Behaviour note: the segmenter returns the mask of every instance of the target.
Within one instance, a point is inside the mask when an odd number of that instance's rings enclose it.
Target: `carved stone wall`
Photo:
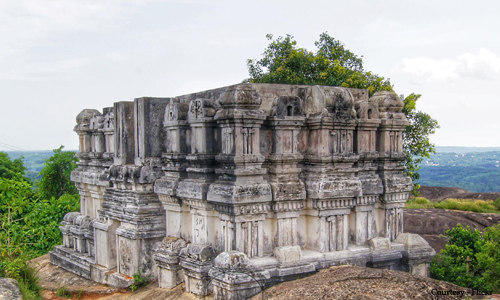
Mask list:
[[[239,84],[231,86],[172,98],[139,98],[131,102],[118,102],[102,111],[87,108],[78,115],[75,130],[79,137],[78,167],[71,175],[81,195],[81,212],[67,214],[61,227],[64,244],[51,251],[51,261],[59,266],[96,281],[123,287],[131,284],[135,272],[159,278],[160,287],[171,287],[185,280],[193,294],[204,295],[214,290],[217,297],[238,298],[258,291],[261,284],[235,274],[242,270],[231,265],[228,275],[221,276],[221,265],[214,262],[215,256],[240,258],[245,261],[243,273],[273,282],[340,263],[418,271],[424,274],[433,255],[430,247],[419,240],[418,248],[408,249],[408,239],[399,238],[403,232],[403,208],[413,185],[403,167],[402,132],[409,123],[402,112],[403,104],[395,92],[378,92],[369,98],[368,91],[336,87],[263,84]]]

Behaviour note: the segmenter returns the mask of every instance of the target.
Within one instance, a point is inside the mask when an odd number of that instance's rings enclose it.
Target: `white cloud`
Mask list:
[[[402,72],[410,76],[413,81],[420,82],[431,82],[447,80],[455,80],[461,78],[467,77],[479,79],[491,79],[500,73],[500,58],[493,52],[487,49],[481,48],[476,54],[468,53],[462,54],[453,59],[436,59],[427,57],[407,58],[403,58],[398,68]]]
[[[27,66],[49,70],[50,68],[43,67],[47,58],[42,57],[46,47],[57,48],[62,40],[80,32],[91,32],[97,34],[116,30],[123,26],[133,15],[139,12],[140,7],[151,2],[157,2],[162,0],[87,0],[83,1],[67,0],[22,0],[16,1],[0,0],[0,60],[0,77],[6,79],[18,79],[29,78],[28,74],[21,73],[25,70],[32,70]],[[75,67],[80,58],[63,55],[64,59],[54,71],[67,69],[67,65]]]

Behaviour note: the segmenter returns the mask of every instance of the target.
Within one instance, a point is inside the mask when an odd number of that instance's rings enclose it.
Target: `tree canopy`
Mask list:
[[[18,280],[24,299],[39,299],[39,289],[36,283],[36,271],[27,265],[26,261],[46,253],[62,241],[61,233],[58,227],[63,217],[67,212],[79,210],[79,198],[74,185],[68,178],[75,165],[75,152],[62,152],[62,146],[54,151],[54,155],[48,159],[42,173],[41,181],[38,188],[33,188],[30,181],[25,178],[25,169],[22,158],[12,160],[4,153],[0,151],[0,277],[7,276]]]
[[[431,265],[431,274],[433,278],[450,282],[463,286],[484,291],[500,292],[500,253],[498,249],[500,246],[500,224],[490,227],[484,228],[484,235],[476,229],[474,231],[467,226],[464,228],[459,224],[454,228],[447,230],[446,235],[450,238],[444,249],[434,259]]]
[[[71,172],[76,168],[76,161],[75,152],[61,150],[65,147],[62,146],[57,149],[54,149],[54,155],[48,159],[47,159],[44,167],[40,173],[41,178],[39,182],[39,187],[42,198],[49,199],[53,197],[57,199],[64,194],[77,195],[77,190],[74,184],[70,179]]]
[[[296,48],[297,43],[291,35],[274,39],[269,33],[267,37],[270,43],[259,60],[248,59],[247,64],[250,77],[247,81],[257,83],[271,83],[317,85],[325,85],[367,89],[370,91],[370,97],[375,91],[384,90],[392,90],[392,86],[389,80],[364,70],[362,58],[349,51],[343,44],[326,33],[321,33],[319,41],[314,43],[318,50],[314,53],[304,48]]]
[[[326,32],[321,34],[319,40],[314,43],[317,49],[314,53],[306,49],[297,47],[297,43],[291,35],[274,39],[272,35],[268,33],[267,38],[270,42],[259,60],[251,59],[247,60],[249,76],[245,81],[255,83],[270,83],[337,86],[352,88],[368,89],[371,97],[376,91],[387,90],[394,90],[390,80],[364,69],[362,58],[348,50],[343,43],[330,36]],[[427,114],[416,109],[416,102],[422,95],[412,93],[407,98],[403,97],[404,103],[404,112],[410,123],[403,134],[404,150],[407,156],[405,163],[408,175],[415,181],[419,179],[419,165],[424,158],[435,152],[435,147],[429,140],[429,135],[434,133],[439,127],[437,121],[433,119]],[[415,184],[415,194],[419,186]]]
[[[9,156],[5,152],[0,152],[0,178],[9,179],[21,180],[25,180],[24,174],[26,170],[24,166],[22,157],[17,159],[11,160]]]

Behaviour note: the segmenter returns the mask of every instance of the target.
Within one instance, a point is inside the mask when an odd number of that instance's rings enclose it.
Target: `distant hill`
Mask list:
[[[456,153],[464,153],[481,152],[496,151],[500,151],[500,147],[471,147],[451,146],[436,146],[436,152],[439,153],[451,153],[449,152]]]
[[[53,154],[53,150],[39,150],[35,151],[3,151],[8,154],[11,159],[16,159],[23,156],[24,165],[27,169],[26,173],[26,177],[30,178],[34,182],[39,179],[38,175],[45,164],[46,159],[50,158]]]
[[[485,192],[500,192],[500,147],[452,147],[436,146],[437,152],[428,159],[424,160],[420,173],[420,177],[419,184],[427,186],[452,187],[462,188],[472,192],[484,193]],[[27,177],[36,180],[47,159],[52,156],[53,150],[39,150],[37,151],[4,151],[13,159],[19,158],[22,154],[24,158],[24,164],[27,168]]]
[[[419,183],[422,185],[444,187],[455,187],[478,193],[491,192],[500,192],[500,151],[492,151],[493,147],[489,148],[475,147],[437,147],[437,153],[424,160],[420,172],[420,178]],[[439,151],[444,150],[452,149],[456,152]],[[475,151],[473,152],[460,152],[468,149]]]

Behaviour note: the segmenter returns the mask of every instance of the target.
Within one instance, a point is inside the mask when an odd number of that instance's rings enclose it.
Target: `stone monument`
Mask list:
[[[429,277],[429,263],[436,253],[420,236],[403,233],[403,208],[413,184],[405,173],[402,134],[408,122],[402,111],[403,103],[395,92],[379,91],[370,98],[367,90],[325,86],[315,86],[242,83],[235,85],[172,98],[139,98],[129,102],[117,102],[101,111],[86,108],[77,117],[75,129],[79,137],[78,168],[71,174],[81,196],[81,212],[68,213],[62,222],[63,245],[57,246],[50,254],[51,262],[67,270],[94,281],[120,287],[132,285],[134,273],[157,278],[160,288],[171,288],[184,281],[187,291],[201,296],[213,293],[216,299],[242,299],[257,293],[265,286],[307,274],[333,265],[347,264],[407,271]]]

